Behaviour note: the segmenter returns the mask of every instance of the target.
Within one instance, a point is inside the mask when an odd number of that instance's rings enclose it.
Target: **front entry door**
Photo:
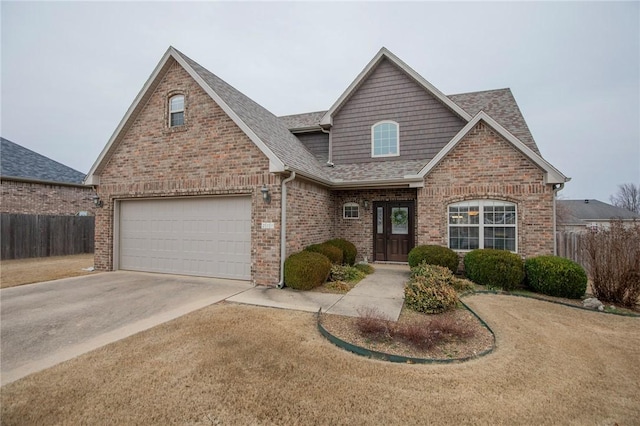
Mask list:
[[[379,261],[389,261],[408,262],[408,252],[414,247],[414,201],[386,201],[384,202],[374,202],[374,260]]]

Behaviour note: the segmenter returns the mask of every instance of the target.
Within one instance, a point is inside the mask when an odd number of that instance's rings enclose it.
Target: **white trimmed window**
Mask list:
[[[184,125],[184,95],[174,95],[169,100],[169,127],[175,127]]]
[[[493,200],[470,200],[449,205],[448,214],[449,247],[454,250],[471,250],[481,248],[488,248],[506,250],[517,253],[517,211],[515,203]]]
[[[343,218],[346,219],[359,219],[359,206],[358,204],[353,202],[348,202],[350,203],[345,203],[343,206]]]
[[[399,124],[393,121],[382,121],[373,125],[371,129],[372,139],[372,157],[382,157],[399,156]]]

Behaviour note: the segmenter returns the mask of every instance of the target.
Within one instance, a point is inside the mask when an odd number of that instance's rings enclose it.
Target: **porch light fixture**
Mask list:
[[[93,201],[95,206],[99,208],[100,208],[103,206],[103,202],[98,195],[94,195],[92,198]]]
[[[363,207],[366,209],[368,209],[369,205],[369,200],[365,199],[363,201]]]
[[[265,203],[270,203],[271,199],[270,192],[269,194],[269,190],[264,183],[262,187],[260,190],[262,194],[262,197]]]

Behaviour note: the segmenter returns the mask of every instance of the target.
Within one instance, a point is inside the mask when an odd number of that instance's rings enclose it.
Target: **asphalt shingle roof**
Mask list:
[[[49,182],[61,183],[82,184],[85,174],[19,145],[4,138],[0,138],[1,143],[0,150],[0,176],[44,181]]]
[[[510,89],[501,89],[450,95],[447,97],[456,103],[472,116],[476,115],[481,110],[485,112],[537,154],[540,155],[538,148]]]
[[[640,221],[640,215],[628,210],[618,207],[593,199],[586,200],[557,200],[558,209],[562,209],[562,213],[561,217],[566,216],[567,218],[564,222],[576,223],[576,219],[579,221],[593,221],[602,220],[607,221],[613,218],[617,219],[630,220],[636,219]]]
[[[277,117],[290,130],[311,128],[316,127],[320,127],[319,124],[322,118],[327,111],[318,111],[309,113],[297,114]]]
[[[326,168],[320,164],[314,156],[288,129],[276,116],[227,83],[186,56],[176,50],[181,56],[218,96],[220,96],[238,116],[265,144],[285,165],[299,171],[326,180]]]

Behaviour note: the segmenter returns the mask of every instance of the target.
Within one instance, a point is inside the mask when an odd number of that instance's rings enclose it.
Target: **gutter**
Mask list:
[[[556,234],[557,232],[557,219],[556,215],[557,215],[556,209],[557,201],[557,196],[558,192],[564,188],[564,182],[554,186],[553,193],[554,193],[553,202],[553,250],[554,256],[558,255]]]
[[[284,266],[286,254],[286,225],[287,189],[286,184],[294,180],[296,176],[296,172],[292,171],[290,176],[281,182],[281,225],[280,258],[280,281],[276,285],[277,289],[282,289],[284,286]]]

